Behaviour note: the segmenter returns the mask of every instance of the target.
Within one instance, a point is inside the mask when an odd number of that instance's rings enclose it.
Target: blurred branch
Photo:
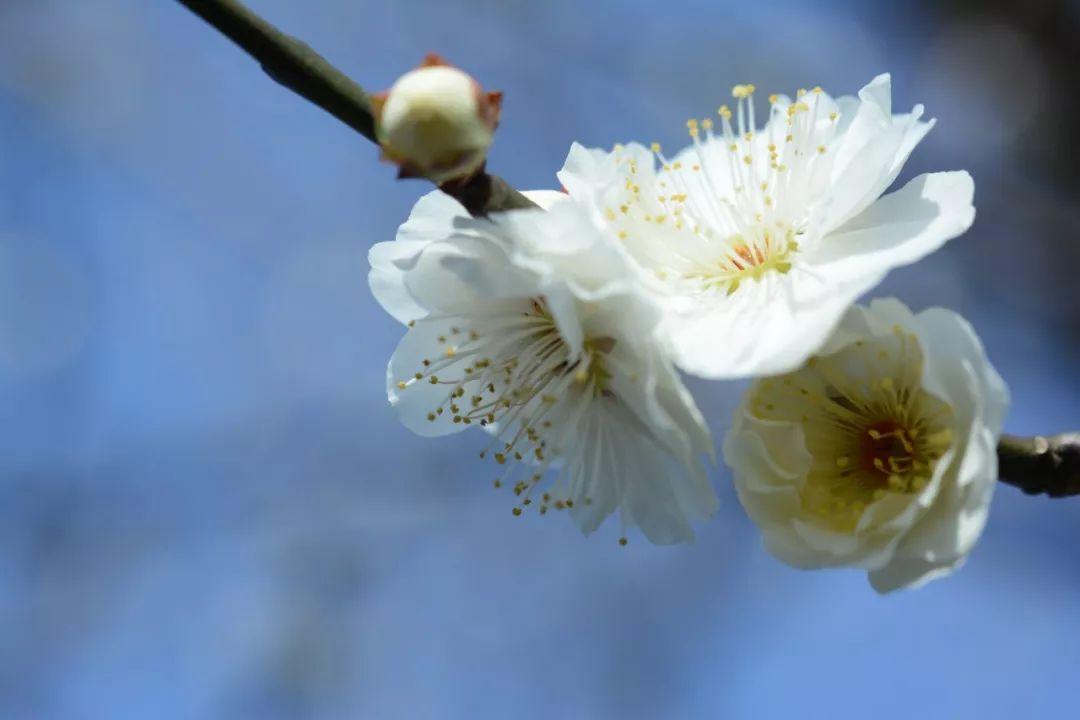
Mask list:
[[[326,111],[371,141],[377,143],[370,97],[359,85],[337,69],[302,41],[281,32],[237,0],[177,0],[183,5],[227,37],[256,60],[272,79]],[[494,211],[531,207],[535,205],[500,178],[490,174],[482,167],[471,178],[442,186],[442,190],[456,198],[474,215],[484,215]]]
[[[1033,437],[1001,436],[998,447],[1000,481],[1020,488],[1025,494],[1045,494],[1051,497],[1064,497],[1080,495],[1080,431],[1048,437],[1038,436]]]

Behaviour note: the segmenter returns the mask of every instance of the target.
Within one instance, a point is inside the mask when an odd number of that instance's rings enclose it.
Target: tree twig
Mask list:
[[[376,144],[375,125],[369,96],[358,84],[333,66],[303,42],[280,31],[236,0],[177,0],[219,31],[255,59],[272,79],[323,109]],[[1080,496],[1080,433],[1066,433],[1048,438],[1002,436],[998,448],[1000,480],[1031,494],[1045,494],[1051,497]],[[441,189],[456,198],[474,215],[480,216],[495,211],[531,207],[535,205],[501,179],[482,168],[469,179],[444,184]]]
[[[1080,495],[1080,431],[1048,437],[1038,436],[1033,437],[1001,436],[998,447],[999,475],[1001,481],[1019,488],[1027,494],[1045,494],[1054,498]]]
[[[369,97],[362,87],[332,65],[303,42],[280,31],[237,0],[177,0],[183,5],[231,40],[259,63],[264,71],[276,82],[298,94],[329,113],[372,142],[376,142],[374,118]],[[533,203],[499,177],[489,174],[482,168],[469,179],[441,187],[443,191],[455,197],[474,215],[478,216],[501,210],[535,207]]]

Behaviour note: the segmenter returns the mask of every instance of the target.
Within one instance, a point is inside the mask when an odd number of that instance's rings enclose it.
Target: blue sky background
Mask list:
[[[962,572],[919,591],[879,598],[858,572],[801,573],[767,557],[722,468],[713,471],[723,506],[690,547],[617,546],[615,526],[585,540],[562,515],[516,519],[475,456],[481,435],[416,439],[397,424],[384,398],[384,369],[402,330],[377,307],[366,286],[367,248],[392,236],[425,185],[398,181],[363,138],[265,79],[252,62],[173,1],[4,0],[0,16],[0,717],[17,719],[370,718],[1068,717],[1080,698],[1080,505],[999,489],[986,535]],[[835,94],[853,93],[878,72],[892,71],[896,108],[923,102],[939,122],[900,179],[930,170],[969,169],[976,179],[977,224],[939,254],[891,275],[876,295],[896,295],[916,308],[945,304],[971,319],[1014,395],[1009,432],[1055,432],[1080,425],[1080,313],[1075,297],[1080,211],[1076,182],[1054,160],[1077,155],[1075,130],[1061,132],[1067,75],[1042,38],[1002,15],[927,2],[616,2],[252,0],[252,6],[373,90],[382,88],[434,49],[507,95],[491,167],[520,188],[550,187],[571,142],[684,141],[686,118],[711,113],[737,81],[780,92],[820,84]],[[719,438],[743,386],[691,382]],[[1065,23],[1077,23],[1076,5],[1064,5]]]

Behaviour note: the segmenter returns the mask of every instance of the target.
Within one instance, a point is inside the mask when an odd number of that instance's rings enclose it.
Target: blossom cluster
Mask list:
[[[819,88],[768,97],[768,118],[758,127],[754,85],[737,85],[714,118],[687,121],[690,144],[669,156],[658,145],[618,144],[610,152],[573,145],[558,178],[564,190],[526,193],[539,207],[473,218],[452,198],[436,191],[420,199],[394,241],[371,249],[371,291],[385,309],[408,328],[388,365],[387,394],[402,423],[419,435],[444,435],[479,425],[490,437],[482,456],[498,469],[494,484],[514,494],[513,514],[564,512],[587,534],[617,515],[623,545],[632,527],[658,545],[692,540],[694,524],[715,513],[718,499],[705,469],[716,458],[710,431],[680,373],[711,379],[754,379],[721,446],[741,503],[761,529],[769,552],[795,567],[855,566],[867,570],[873,587],[882,592],[918,584],[958,567],[981,533],[997,475],[996,445],[1009,397],[970,326],[954,312],[934,308],[915,315],[896,299],[855,304],[892,269],[918,260],[967,230],[974,218],[972,178],[964,171],[924,174],[886,195],[909,155],[933,125],[919,105],[905,113],[893,113],[889,75],[881,75],[852,97],[834,98]]]

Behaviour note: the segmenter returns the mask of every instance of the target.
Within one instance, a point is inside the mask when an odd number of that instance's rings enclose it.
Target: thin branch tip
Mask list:
[[[324,110],[372,142],[378,144],[371,96],[358,84],[331,64],[304,42],[282,32],[237,0],[176,0],[229,39],[257,62],[271,79]],[[443,191],[455,197],[473,214],[479,216],[499,211],[534,206],[534,204],[500,178],[482,170],[464,181],[440,186]]]

